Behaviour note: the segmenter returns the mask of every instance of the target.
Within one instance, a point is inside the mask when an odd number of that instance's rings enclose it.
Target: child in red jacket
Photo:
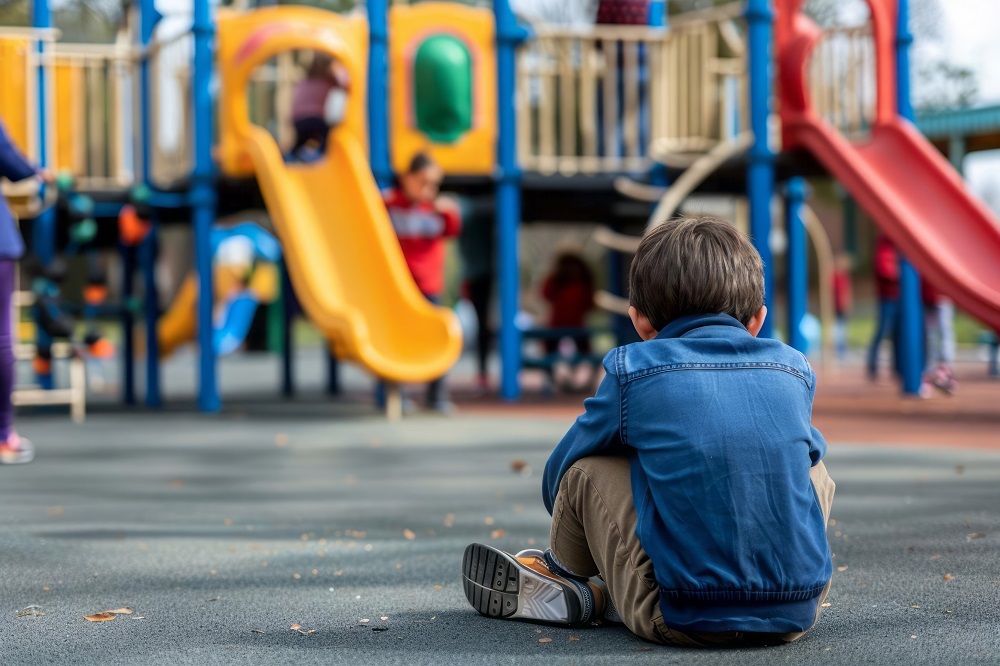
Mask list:
[[[445,239],[457,236],[461,228],[461,218],[457,202],[439,195],[443,172],[430,156],[419,152],[413,157],[407,170],[398,177],[398,187],[392,188],[384,193],[384,200],[406,261],[418,288],[432,303],[439,304],[444,288]],[[442,377],[428,385],[428,404],[436,410],[446,414],[453,409],[447,397]]]

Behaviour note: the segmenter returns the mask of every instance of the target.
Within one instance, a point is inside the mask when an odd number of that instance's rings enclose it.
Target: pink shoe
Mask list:
[[[0,464],[22,464],[30,462],[34,459],[34,447],[30,440],[23,438],[12,432],[6,441],[0,444]]]

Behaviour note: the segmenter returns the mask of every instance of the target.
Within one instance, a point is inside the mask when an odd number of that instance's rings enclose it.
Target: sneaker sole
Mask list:
[[[581,604],[577,591],[568,585],[540,574],[520,563],[511,555],[492,547],[479,544],[471,544],[466,548],[463,560],[463,579],[465,594],[470,604],[481,614],[488,617],[539,621],[562,624],[574,624],[582,615]]]

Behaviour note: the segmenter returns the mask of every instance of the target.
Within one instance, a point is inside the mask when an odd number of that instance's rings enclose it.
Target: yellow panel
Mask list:
[[[82,143],[85,138],[83,126],[83,116],[80,112],[83,102],[83,68],[72,64],[60,64],[55,67],[55,168],[60,171],[68,171],[72,173],[80,173],[82,169],[83,152]]]
[[[492,175],[496,159],[497,127],[495,28],[493,13],[487,9],[475,8],[448,2],[425,2],[414,5],[394,5],[390,11],[390,138],[392,167],[397,173],[406,169],[412,156],[419,151],[429,152],[447,173],[469,175]],[[474,104],[473,129],[451,145],[435,144],[416,128],[413,100],[413,59],[419,45],[427,38],[436,34],[446,34],[463,41],[473,58]]]
[[[29,115],[35,109],[34,87],[31,83],[30,56],[31,41],[25,37],[1,37],[0,42],[0,105],[0,115],[14,144],[33,159],[37,157],[34,153],[35,142],[30,135],[31,129],[34,125]]]
[[[218,12],[217,60],[221,80],[219,157],[222,170],[228,175],[245,176],[253,173],[253,166],[246,152],[245,139],[251,129],[246,96],[247,84],[253,69],[279,53],[291,50],[319,50],[336,57],[348,68],[351,80],[351,92],[343,127],[355,136],[363,146],[367,144],[367,98],[366,91],[368,48],[367,22],[359,15],[344,16],[309,7],[288,5],[268,7],[242,13]]]

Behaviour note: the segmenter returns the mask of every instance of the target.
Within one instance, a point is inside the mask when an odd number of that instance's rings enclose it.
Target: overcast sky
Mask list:
[[[941,3],[948,23],[943,47],[952,60],[970,67],[976,72],[979,86],[978,104],[1000,104],[1000,15],[1000,2],[996,0],[946,0]],[[1000,196],[1000,150],[974,154],[966,159],[966,175],[973,189],[996,208],[1000,205],[996,197]]]

